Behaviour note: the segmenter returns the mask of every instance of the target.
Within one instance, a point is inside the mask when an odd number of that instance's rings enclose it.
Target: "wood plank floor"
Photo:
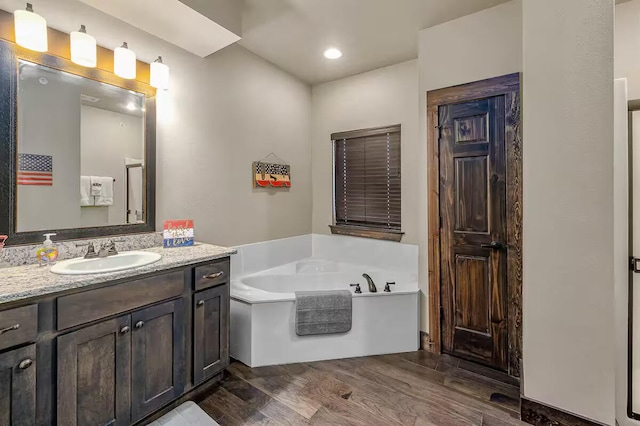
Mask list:
[[[234,425],[411,425],[418,426],[475,425],[498,426],[525,424],[519,421],[519,389],[516,382],[501,373],[444,355],[438,356],[422,351],[409,353],[268,367],[252,369],[238,362],[232,362],[221,385],[198,403],[214,419],[223,426]]]

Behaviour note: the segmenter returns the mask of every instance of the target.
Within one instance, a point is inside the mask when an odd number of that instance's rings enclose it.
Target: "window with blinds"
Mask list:
[[[332,134],[334,146],[334,167],[335,171],[334,190],[335,225],[370,228],[378,230],[400,231],[401,227],[401,130],[399,125],[389,127]]]

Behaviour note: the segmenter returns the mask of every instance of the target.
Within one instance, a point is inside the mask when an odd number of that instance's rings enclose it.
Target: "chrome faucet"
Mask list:
[[[367,280],[367,282],[370,294],[371,293],[376,293],[377,291],[376,285],[375,284],[371,277],[367,274],[365,272],[362,276]]]
[[[91,242],[90,242],[86,245],[88,245],[87,251],[84,257],[86,259],[98,258],[98,254],[95,250],[94,244]]]
[[[118,253],[116,249],[115,242],[111,240],[101,248],[98,253],[98,257],[104,257],[111,256],[119,254]]]

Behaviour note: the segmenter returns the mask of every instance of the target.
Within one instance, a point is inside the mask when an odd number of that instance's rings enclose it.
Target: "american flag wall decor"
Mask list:
[[[52,156],[46,155],[24,154],[18,154],[18,164],[17,181],[18,185],[52,186]]]

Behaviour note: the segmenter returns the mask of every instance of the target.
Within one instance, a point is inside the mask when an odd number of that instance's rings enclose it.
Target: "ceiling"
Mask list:
[[[241,45],[308,83],[315,84],[336,79],[404,61],[418,58],[418,32],[423,29],[503,3],[509,0],[245,0],[242,22],[242,36]],[[324,59],[323,51],[332,45],[343,51],[343,58],[336,60]]]
[[[146,32],[168,41],[198,56],[205,57],[225,47],[238,41],[240,37],[187,5],[177,0],[111,0],[107,2],[103,0],[79,0]],[[149,13],[152,9],[155,13]]]

